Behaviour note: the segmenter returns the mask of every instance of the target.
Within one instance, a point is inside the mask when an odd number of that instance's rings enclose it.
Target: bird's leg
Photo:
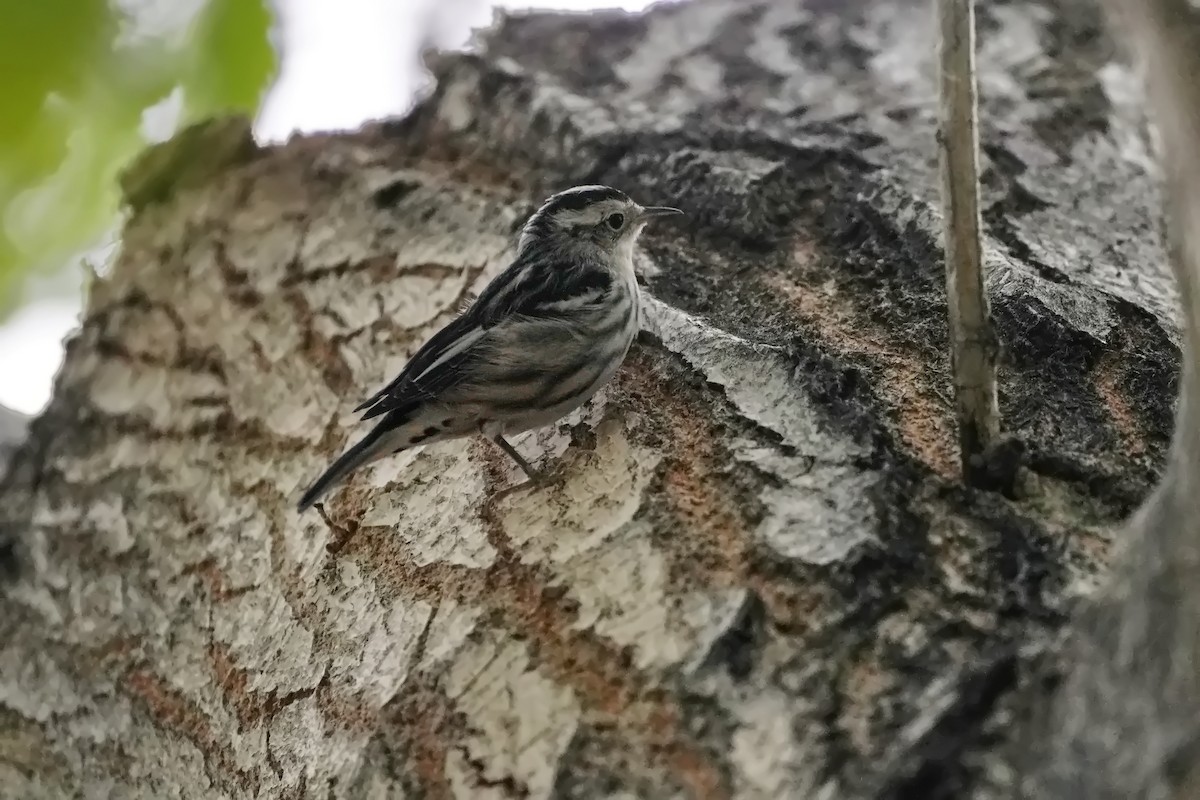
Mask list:
[[[540,472],[532,467],[519,453],[513,446],[504,439],[502,435],[497,434],[492,439],[522,470],[531,481],[537,482],[541,482],[543,476]]]

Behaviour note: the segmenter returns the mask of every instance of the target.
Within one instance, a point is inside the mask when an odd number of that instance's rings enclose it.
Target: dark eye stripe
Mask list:
[[[540,308],[544,311],[546,306],[583,295],[608,292],[612,285],[612,275],[606,271],[598,269],[587,269],[576,271],[547,272],[542,282],[521,295],[519,304],[513,311],[538,316]]]

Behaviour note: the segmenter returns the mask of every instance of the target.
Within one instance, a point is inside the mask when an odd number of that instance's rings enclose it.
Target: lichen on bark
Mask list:
[[[1005,426],[1026,444],[1024,493],[1015,500],[959,485],[949,384],[936,174],[933,24],[926,3],[698,0],[634,16],[529,14],[503,19],[475,53],[438,56],[435,91],[406,117],[268,148],[131,216],[112,273],[95,285],[54,392],[0,489],[0,519],[19,567],[0,595],[0,788],[16,797],[68,797],[81,788],[130,797],[770,798],[953,797],[988,787],[1005,767],[1005,720],[1046,673],[1037,652],[1054,641],[1074,604],[1093,593],[1116,531],[1159,474],[1168,447],[1181,335],[1158,229],[1158,183],[1124,63],[1112,51],[1090,4],[992,1],[978,7],[985,252],[994,314],[1003,349],[998,383]],[[355,432],[350,410],[507,263],[521,221],[549,191],[584,182],[612,183],[642,201],[685,208],[686,222],[645,233],[638,259],[648,297],[647,329],[616,380],[591,404],[559,425],[516,440],[523,455],[555,470],[549,487],[533,488],[487,446],[467,440],[406,453],[361,474],[327,503],[328,516],[292,513],[294,495]]]

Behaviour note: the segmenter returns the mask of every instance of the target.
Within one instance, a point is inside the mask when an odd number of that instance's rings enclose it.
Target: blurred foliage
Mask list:
[[[17,305],[24,280],[35,270],[59,270],[67,260],[98,241],[116,223],[119,204],[118,173],[147,142],[143,129],[144,111],[168,100],[179,108],[176,128],[222,111],[254,114],[276,70],[277,56],[271,39],[272,13],[267,0],[0,0],[0,139],[0,321]]]

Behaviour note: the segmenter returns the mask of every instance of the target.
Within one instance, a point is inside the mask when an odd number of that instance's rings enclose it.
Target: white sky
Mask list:
[[[585,10],[601,8],[645,9],[652,0],[378,0],[278,0],[276,5],[284,9],[282,24],[285,59],[279,80],[266,101],[257,127],[260,137],[282,140],[293,130],[307,131],[355,128],[366,120],[396,114],[406,109],[422,78],[415,69],[422,31],[431,30],[439,47],[457,47],[465,44],[470,27],[488,25],[493,7]],[[0,326],[0,404],[19,411],[35,414],[50,397],[53,379],[61,360],[63,339],[76,325],[81,298],[56,296],[31,301]]]

